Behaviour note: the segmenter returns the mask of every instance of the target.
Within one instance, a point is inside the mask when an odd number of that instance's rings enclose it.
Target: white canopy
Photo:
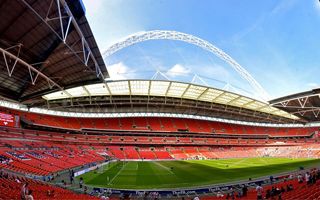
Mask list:
[[[292,119],[300,119],[296,116],[274,107],[267,102],[260,101],[237,94],[222,90],[205,86],[197,85],[189,83],[161,80],[122,80],[120,81],[110,81],[112,82],[94,84],[81,86],[49,94],[43,96],[43,98],[49,101],[51,100],[95,96],[153,96],[170,97],[200,101],[220,104],[233,106],[266,113]]]

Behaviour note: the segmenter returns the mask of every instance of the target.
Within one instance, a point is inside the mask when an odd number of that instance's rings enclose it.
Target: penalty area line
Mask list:
[[[170,173],[175,175],[171,170],[171,169],[163,165],[158,162],[154,162],[155,164],[162,168],[166,170]]]
[[[122,167],[113,178],[109,181],[108,185],[112,183],[117,176],[121,173],[127,164],[126,162]]]

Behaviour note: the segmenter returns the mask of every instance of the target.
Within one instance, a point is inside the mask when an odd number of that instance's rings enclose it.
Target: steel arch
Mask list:
[[[122,40],[110,46],[103,54],[104,58],[109,56],[122,49],[135,44],[138,43],[149,40],[159,40],[161,39],[182,41],[191,44],[195,45],[214,54],[218,57],[226,62],[235,70],[239,73],[242,78],[249,82],[249,83],[259,94],[262,99],[265,100],[269,99],[269,95],[257,81],[253,78],[251,74],[232,58],[226,53],[220,49],[209,42],[198,37],[188,34],[180,32],[175,31],[163,30],[152,30],[154,31],[140,32],[130,35]]]

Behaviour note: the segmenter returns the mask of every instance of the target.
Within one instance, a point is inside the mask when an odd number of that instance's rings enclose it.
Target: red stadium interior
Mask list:
[[[46,174],[92,162],[104,160],[103,156],[96,156],[97,153],[104,154],[117,159],[183,159],[199,157],[210,158],[221,158],[244,157],[248,155],[262,155],[264,147],[272,148],[277,147],[278,151],[289,156],[294,152],[300,152],[293,155],[302,157],[305,152],[300,150],[305,146],[311,146],[317,142],[318,127],[297,128],[280,127],[276,128],[252,126],[192,119],[158,117],[104,118],[75,118],[44,115],[6,109],[0,111],[15,115],[19,115],[25,128],[1,127],[0,131],[1,143],[0,154],[15,161],[10,167],[18,171],[24,171],[39,174]],[[46,152],[40,147],[51,147],[51,152]],[[319,150],[311,153],[316,157],[320,157]],[[14,153],[22,155],[26,158],[21,160]],[[72,159],[78,156],[82,159]]]
[[[28,183],[34,199],[103,199],[87,191],[89,185],[67,184],[61,176],[74,177],[73,170],[84,173],[114,161],[196,160],[261,157],[308,158],[320,158],[319,137],[320,90],[316,89],[268,101],[248,97],[223,89],[193,83],[186,83],[173,80],[152,79],[148,80],[116,80],[111,78],[105,63],[105,54],[101,54],[86,17],[86,10],[81,0],[0,0],[0,52],[0,151],[0,200],[20,199],[24,184]],[[320,170],[311,169],[311,173],[318,174],[318,181],[312,185],[302,184],[284,174],[273,186],[266,181],[265,190],[275,186],[280,188],[292,184],[295,190],[283,194],[282,199],[290,200],[303,199],[320,199]],[[242,67],[221,50],[215,53],[233,66]],[[200,199],[222,200],[227,197],[215,197],[215,193],[209,190]],[[254,188],[258,182],[251,186],[247,197],[242,199],[256,199],[257,193]],[[119,193],[110,193],[110,199],[119,199]],[[174,189],[168,188],[169,195],[175,196]],[[182,33],[189,39],[177,39],[181,41],[189,40],[191,35]],[[138,199],[138,191],[133,191],[134,199]],[[133,40],[141,37],[133,36],[130,45],[134,44]],[[191,44],[199,43],[203,40],[199,38]],[[182,196],[189,200],[195,196]],[[91,118],[70,116],[83,116],[91,116]],[[120,117],[98,117],[102,116],[122,116]],[[131,86],[136,82],[136,88]],[[173,31],[175,35],[180,32]],[[48,115],[55,112],[59,114]]]
[[[318,127],[300,128],[283,128],[261,127],[191,119],[151,117],[139,117],[106,119],[61,117],[28,113],[2,108],[2,112],[20,116],[23,128],[19,127],[0,127],[0,159],[7,161],[0,164],[1,168],[23,174],[33,174],[41,176],[45,176],[68,169],[86,165],[91,163],[102,162],[107,158],[120,159],[149,159],[154,160],[169,159],[195,159],[204,158],[208,159],[254,157],[264,156],[287,157],[320,157],[320,151],[317,147],[318,138],[317,137]],[[75,197],[80,198],[95,198],[87,196],[78,196],[70,191],[54,187],[41,182],[19,177],[24,180],[30,182],[35,191],[35,196],[41,198],[49,188],[55,190],[57,198],[66,199]],[[6,191],[7,186],[16,191],[19,187],[15,177],[1,178],[4,183],[0,188],[1,194],[8,195]],[[298,197],[300,193],[296,192],[291,195],[287,192],[288,199]],[[315,187],[314,192],[320,192]],[[252,190],[251,195],[257,195]],[[214,197],[206,197],[210,199],[217,199]],[[315,196],[310,193],[311,197]],[[12,194],[10,197],[15,198]]]

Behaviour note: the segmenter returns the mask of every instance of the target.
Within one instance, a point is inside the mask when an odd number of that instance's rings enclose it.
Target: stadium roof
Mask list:
[[[78,85],[102,82],[108,77],[108,73],[86,18],[84,9],[80,0],[2,0],[0,3],[0,50],[1,54],[0,59],[0,96],[5,98],[22,102],[29,99],[54,91],[62,91],[66,88],[73,87]]]
[[[277,108],[273,107],[268,103],[249,98],[241,95],[218,89],[189,83],[159,80],[124,80],[120,81],[111,81],[106,83],[92,84],[71,88],[61,92],[56,92],[42,96],[49,104],[53,104],[49,107],[53,108],[55,103],[60,102],[61,103],[65,99],[72,99],[73,103],[78,101],[75,99],[81,99],[97,97],[101,96],[109,99],[123,97],[132,102],[137,97],[146,97],[150,99],[153,97],[161,97],[165,99],[172,98],[170,99],[190,100],[194,102],[203,102],[211,104],[209,105],[217,104],[230,107],[239,108],[245,112],[249,110],[252,112],[252,115],[259,113],[263,113],[265,114],[293,120],[299,120],[299,117],[290,114]],[[165,100],[164,104],[168,103]]]
[[[289,113],[307,121],[312,122],[319,122],[320,120],[320,89],[315,89],[313,90],[307,91],[295,94],[290,95],[276,99],[270,101],[270,104],[274,107],[278,108]]]
[[[210,87],[187,83],[172,81],[150,80],[143,80],[105,81],[109,75],[86,18],[84,9],[81,0],[2,0],[0,4],[0,53],[0,98],[6,100],[5,104],[10,101],[27,110],[31,108],[36,109],[46,109],[57,112],[94,113],[151,113],[171,113],[204,116],[243,121],[265,123],[297,123],[317,120],[319,113],[319,109],[300,111],[289,110],[286,101],[279,101],[271,104],[226,91]],[[310,104],[303,103],[301,98],[297,98],[301,108],[305,108]],[[306,101],[314,97],[310,94]],[[314,119],[310,113],[314,113]]]

